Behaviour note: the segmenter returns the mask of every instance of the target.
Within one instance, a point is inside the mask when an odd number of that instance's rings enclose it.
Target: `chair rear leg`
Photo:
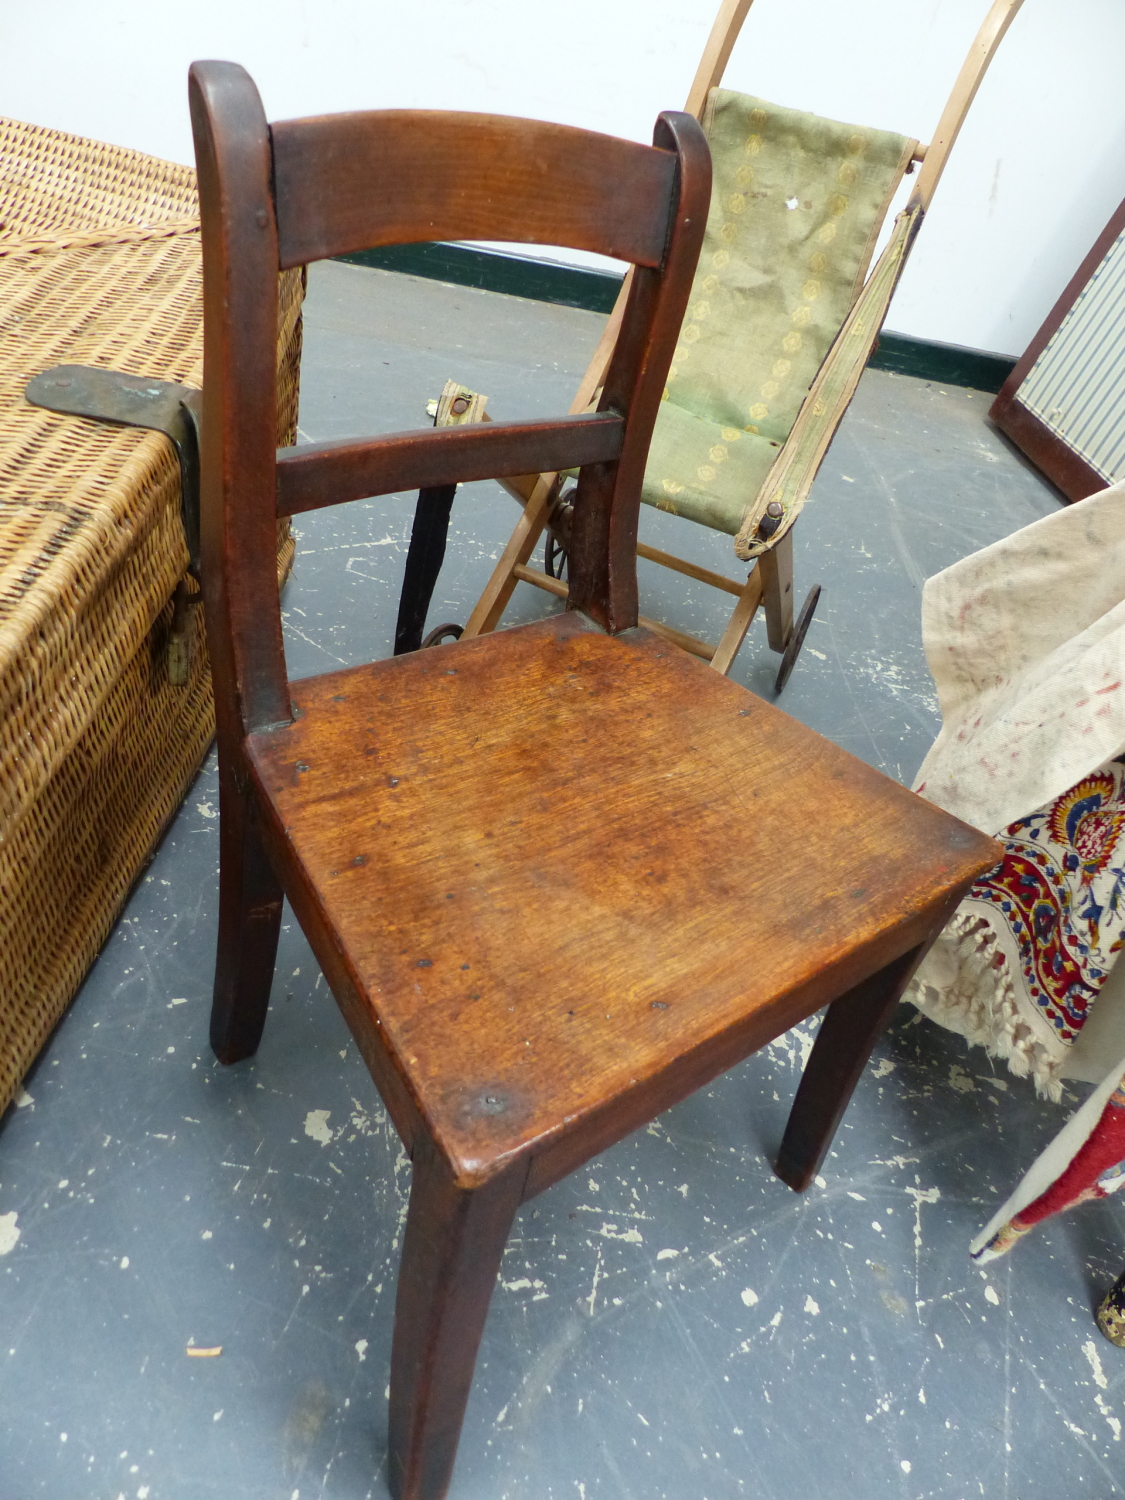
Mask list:
[[[828,1006],[797,1090],[775,1167],[776,1174],[798,1193],[804,1191],[818,1173],[875,1044],[889,1022],[909,980],[929,945],[928,940],[836,999]]]
[[[479,1345],[493,1288],[526,1175],[525,1163],[473,1191],[456,1187],[446,1163],[427,1138],[415,1139],[412,1185],[397,1292],[391,1371],[389,1426],[389,1483],[394,1500],[441,1500],[448,1488]]]
[[[283,891],[258,835],[246,798],[237,790],[230,775],[224,773],[220,754],[220,903],[218,943],[210,1031],[211,1045],[220,1063],[231,1064],[254,1054],[260,1043],[272,984],[282,913]]]

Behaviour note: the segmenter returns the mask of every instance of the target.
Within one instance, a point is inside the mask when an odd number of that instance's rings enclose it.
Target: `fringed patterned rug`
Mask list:
[[[1125,1185],[1125,965],[1117,967],[1125,937],[1125,590],[1125,484],[1056,513],[928,580],[923,601],[924,638],[943,713],[943,729],[919,773],[915,790],[1003,842],[1004,860],[976,883],[921,965],[905,996],[928,1016],[1006,1060],[1013,1074],[1032,1077],[1041,1093],[1058,1100],[1066,1076],[1098,1083],[1093,1093],[1045,1151],[971,1248],[981,1261],[1003,1254],[1036,1223],[1076,1203],[1109,1195]]]
[[[907,995],[928,1016],[1006,1060],[1014,1075],[1032,1075],[1040,1091],[1058,1101],[1068,1056],[1125,941],[1125,766],[1114,760],[1088,775],[1059,797],[998,833],[1006,851],[1002,863],[976,882],[921,967]]]

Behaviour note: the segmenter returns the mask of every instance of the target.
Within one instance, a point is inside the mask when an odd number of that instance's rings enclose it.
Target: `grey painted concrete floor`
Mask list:
[[[905,1009],[876,1053],[818,1185],[798,1199],[768,1169],[810,1036],[794,1032],[530,1204],[518,1218],[486,1330],[452,1491],[459,1500],[737,1500],[779,1500],[825,1490],[842,1500],[1095,1499],[1125,1493],[1125,1358],[1095,1333],[1090,1308],[1125,1262],[1125,1219],[1111,1201],[1050,1225],[985,1273],[968,1263],[967,1242],[1064,1117],[977,1052]],[[217,791],[209,762],[71,1010],[0,1129],[0,1500],[356,1499],[385,1495],[386,1388],[396,1267],[411,1171],[296,924],[286,923],[266,1040],[254,1062],[222,1071],[206,1046],[216,907]],[[939,723],[920,644],[919,591],[925,575],[1053,509],[1056,500],[983,423],[986,396],[870,372],[830,453],[797,536],[798,590],[820,580],[826,594],[783,706],[887,773],[909,781]],[[313,272],[301,425],[312,438],[413,425],[448,374],[487,391],[496,413],[529,414],[563,407],[599,331],[595,316],[340,265]],[[412,505],[393,498],[305,518],[285,608],[293,676],[388,653]],[[432,618],[464,619],[516,514],[490,485],[463,491]],[[645,566],[645,612],[717,636],[722,600]],[[729,561],[728,540],[649,513],[645,530],[720,568]],[[733,675],[766,696],[776,667],[758,621]],[[522,587],[509,619],[531,619],[551,602]],[[816,808],[793,808],[794,837],[816,838]],[[223,1354],[191,1359],[191,1344]]]

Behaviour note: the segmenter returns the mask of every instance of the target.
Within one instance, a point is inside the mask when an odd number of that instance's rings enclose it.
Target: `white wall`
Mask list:
[[[186,66],[194,57],[233,57],[253,72],[271,118],[360,107],[413,106],[473,109],[543,117],[648,140],[656,112],[682,103],[718,0],[422,0],[412,5],[381,0],[195,0],[179,6],[131,0],[0,0],[0,112],[189,162],[192,158],[185,89]],[[995,61],[966,125],[887,321],[897,331],[1013,354],[1021,350],[1125,192],[1125,7],[1120,0],[1026,0]],[[800,108],[927,138],[989,0],[756,0],[727,74],[727,84]]]

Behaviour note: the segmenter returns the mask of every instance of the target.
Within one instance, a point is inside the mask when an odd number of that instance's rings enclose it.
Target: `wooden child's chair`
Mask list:
[[[400,1500],[438,1500],[447,1487],[485,1315],[514,1213],[522,1202],[830,1001],[782,1146],[778,1172],[799,1189],[815,1174],[874,1040],[926,945],[996,850],[991,843],[636,624],[635,537],[645,456],[703,232],[711,174],[700,127],[686,114],[661,115],[652,148],[554,125],[490,116],[388,111],[267,124],[253,82],[239,66],[209,61],[190,73],[204,247],[203,581],[218,717],[221,814],[221,908],[211,1041],[224,1063],[252,1055],[262,1036],[285,892],[298,916],[414,1164],[392,1352],[389,1477]],[[364,247],[428,238],[542,241],[612,254],[637,266],[597,412],[548,421],[441,428],[275,451],[277,270]],[[293,683],[287,681],[273,551],[277,517],[372,494],[579,465],[568,613],[528,627]]]
[[[735,555],[753,566],[738,580],[641,542],[637,555],[734,597],[730,617],[717,644],[652,620],[645,624],[727,674],[760,604],[764,606],[769,647],[783,655],[775,685],[780,693],[800,651],[820,590],[815,587],[794,619],[792,529],[876,342],[888,307],[972,100],[1022,0],[992,0],[928,147],[899,134],[833,121],[718,87],[752,0],[722,0],[684,109],[702,122],[712,153],[713,185],[705,240],[654,431],[641,492],[642,502],[733,537]],[[495,629],[519,581],[566,598],[555,541],[569,529],[557,475],[545,474],[505,482],[525,509],[463,631],[467,638]],[[418,645],[443,552],[451,493],[440,506],[430,494],[420,497],[399,622],[418,620],[395,644],[398,651]],[[628,279],[577,393],[572,411],[596,401],[629,290]],[[868,265],[892,198],[917,160],[923,162],[913,190],[869,276]],[[549,526],[544,571],[529,566],[533,548]]]

